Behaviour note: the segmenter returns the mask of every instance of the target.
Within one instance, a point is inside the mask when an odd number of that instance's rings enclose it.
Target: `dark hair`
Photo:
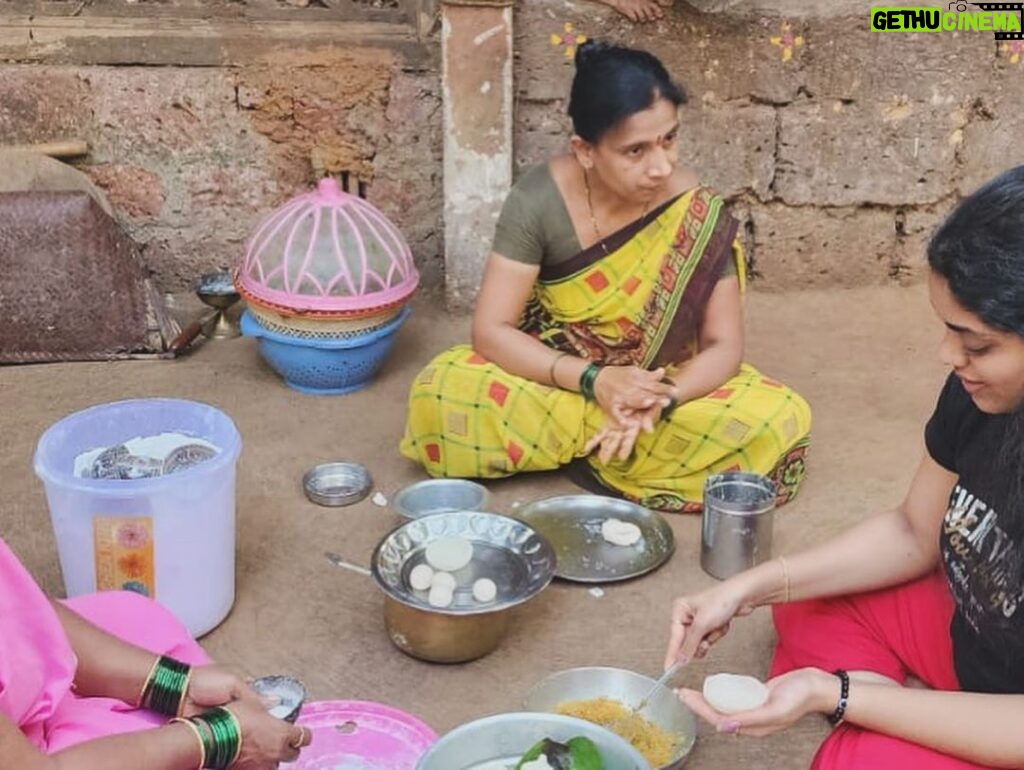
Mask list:
[[[677,107],[687,102],[686,92],[672,80],[662,63],[653,55],[645,51],[591,41],[586,41],[578,47],[575,57],[576,73],[572,84],[568,109],[575,133],[588,142],[595,143],[609,130],[621,121],[640,111],[650,108],[658,98],[665,98]]]
[[[939,227],[930,240],[927,251],[929,266],[947,281],[952,294],[963,307],[975,314],[989,326],[1024,336],[1024,166],[1018,166],[993,179],[961,202]]]
[[[1024,337],[1024,166],[1018,166],[991,180],[960,203],[934,233],[927,247],[928,263],[932,270],[946,280],[951,293],[962,307],[976,315],[988,326]],[[1000,526],[1020,549],[1024,546],[1024,407],[1008,416],[999,462],[1007,482],[1007,508],[1000,517]],[[1024,574],[1024,563],[1019,562],[1009,568],[1011,585],[1018,585]]]

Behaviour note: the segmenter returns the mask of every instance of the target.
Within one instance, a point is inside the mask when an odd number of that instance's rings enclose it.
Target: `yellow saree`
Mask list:
[[[695,354],[702,313],[727,260],[733,260],[742,287],[746,278],[743,254],[735,239],[737,224],[718,195],[697,187],[566,262],[543,268],[519,327],[552,348],[606,364],[630,364],[647,368],[680,366]],[[420,462],[432,476],[495,478],[526,471],[555,469],[583,457],[583,447],[606,420],[601,408],[578,393],[554,388],[510,374],[462,344],[440,354],[419,373],[411,389],[406,431],[400,449],[405,456]],[[664,511],[701,511],[703,482],[709,474],[733,469],[767,474],[777,483],[779,505],[794,497],[802,480],[811,419],[808,404],[795,392],[744,363],[738,374],[709,395],[681,405],[650,434],[641,434],[629,459],[602,464],[593,454],[584,461],[601,486],[648,507]]]

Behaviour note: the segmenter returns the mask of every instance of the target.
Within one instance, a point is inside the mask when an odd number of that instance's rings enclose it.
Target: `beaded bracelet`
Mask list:
[[[601,372],[602,365],[595,362],[589,362],[580,375],[579,384],[580,392],[587,400],[594,400],[596,396],[594,388],[596,380]]]
[[[848,705],[850,681],[848,673],[845,670],[839,669],[833,672],[840,679],[841,687],[840,696],[835,710],[828,718],[829,723],[837,727],[843,720]]]
[[[191,678],[191,667],[187,664],[178,661],[166,656],[161,656],[153,666],[143,686],[139,700],[139,707],[148,709],[167,716],[179,716],[182,708]]]

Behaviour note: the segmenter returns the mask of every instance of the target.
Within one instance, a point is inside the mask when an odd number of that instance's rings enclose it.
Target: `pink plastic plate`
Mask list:
[[[414,770],[417,761],[437,739],[436,733],[427,725],[415,717],[402,711],[379,703],[362,701],[325,701],[305,704],[297,723],[312,731],[312,744],[303,750],[300,759],[287,767],[291,770]]]

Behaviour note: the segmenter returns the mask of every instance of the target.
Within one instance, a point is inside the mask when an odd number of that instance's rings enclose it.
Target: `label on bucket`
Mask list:
[[[93,520],[96,581],[96,590],[128,590],[150,597],[155,596],[153,523],[151,517],[131,517],[95,516]]]

